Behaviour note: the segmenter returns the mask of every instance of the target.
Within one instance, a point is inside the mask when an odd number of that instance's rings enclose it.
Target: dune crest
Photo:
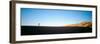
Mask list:
[[[78,24],[66,24],[65,26],[77,27],[88,27],[92,28],[92,22],[82,22]]]

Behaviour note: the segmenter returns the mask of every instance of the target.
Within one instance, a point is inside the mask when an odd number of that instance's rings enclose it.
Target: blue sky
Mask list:
[[[34,26],[38,26],[39,22],[40,24],[40,26],[63,26],[67,24],[76,24],[82,22],[92,22],[92,11],[87,11],[73,10],[67,10],[53,9],[47,9],[33,8],[21,8],[21,25],[25,25],[30,26],[31,25],[32,26],[36,25]]]

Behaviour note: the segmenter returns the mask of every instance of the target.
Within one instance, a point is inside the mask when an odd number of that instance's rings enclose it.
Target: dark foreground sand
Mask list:
[[[92,28],[86,27],[50,27],[38,26],[21,26],[21,35],[36,35],[49,34],[60,34],[67,33],[65,34],[72,33],[85,33],[92,32]]]

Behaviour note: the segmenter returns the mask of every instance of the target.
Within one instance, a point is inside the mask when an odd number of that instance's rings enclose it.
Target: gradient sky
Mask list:
[[[21,8],[21,25],[31,26],[29,25],[33,26],[36,25],[34,26],[38,26],[39,22],[40,24],[40,26],[63,26],[67,24],[76,24],[82,22],[92,22],[92,11],[87,11],[73,10],[67,10],[53,9],[47,9],[33,8]]]

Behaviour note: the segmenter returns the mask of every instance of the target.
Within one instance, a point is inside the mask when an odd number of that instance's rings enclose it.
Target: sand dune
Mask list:
[[[90,22],[82,22],[78,24],[68,24],[64,26],[67,26],[78,27],[88,27],[92,28],[92,23]]]
[[[86,27],[52,27],[38,26],[21,26],[21,35],[38,35],[51,34],[63,34],[67,33],[65,34],[72,33],[88,33],[92,32],[92,28]]]

